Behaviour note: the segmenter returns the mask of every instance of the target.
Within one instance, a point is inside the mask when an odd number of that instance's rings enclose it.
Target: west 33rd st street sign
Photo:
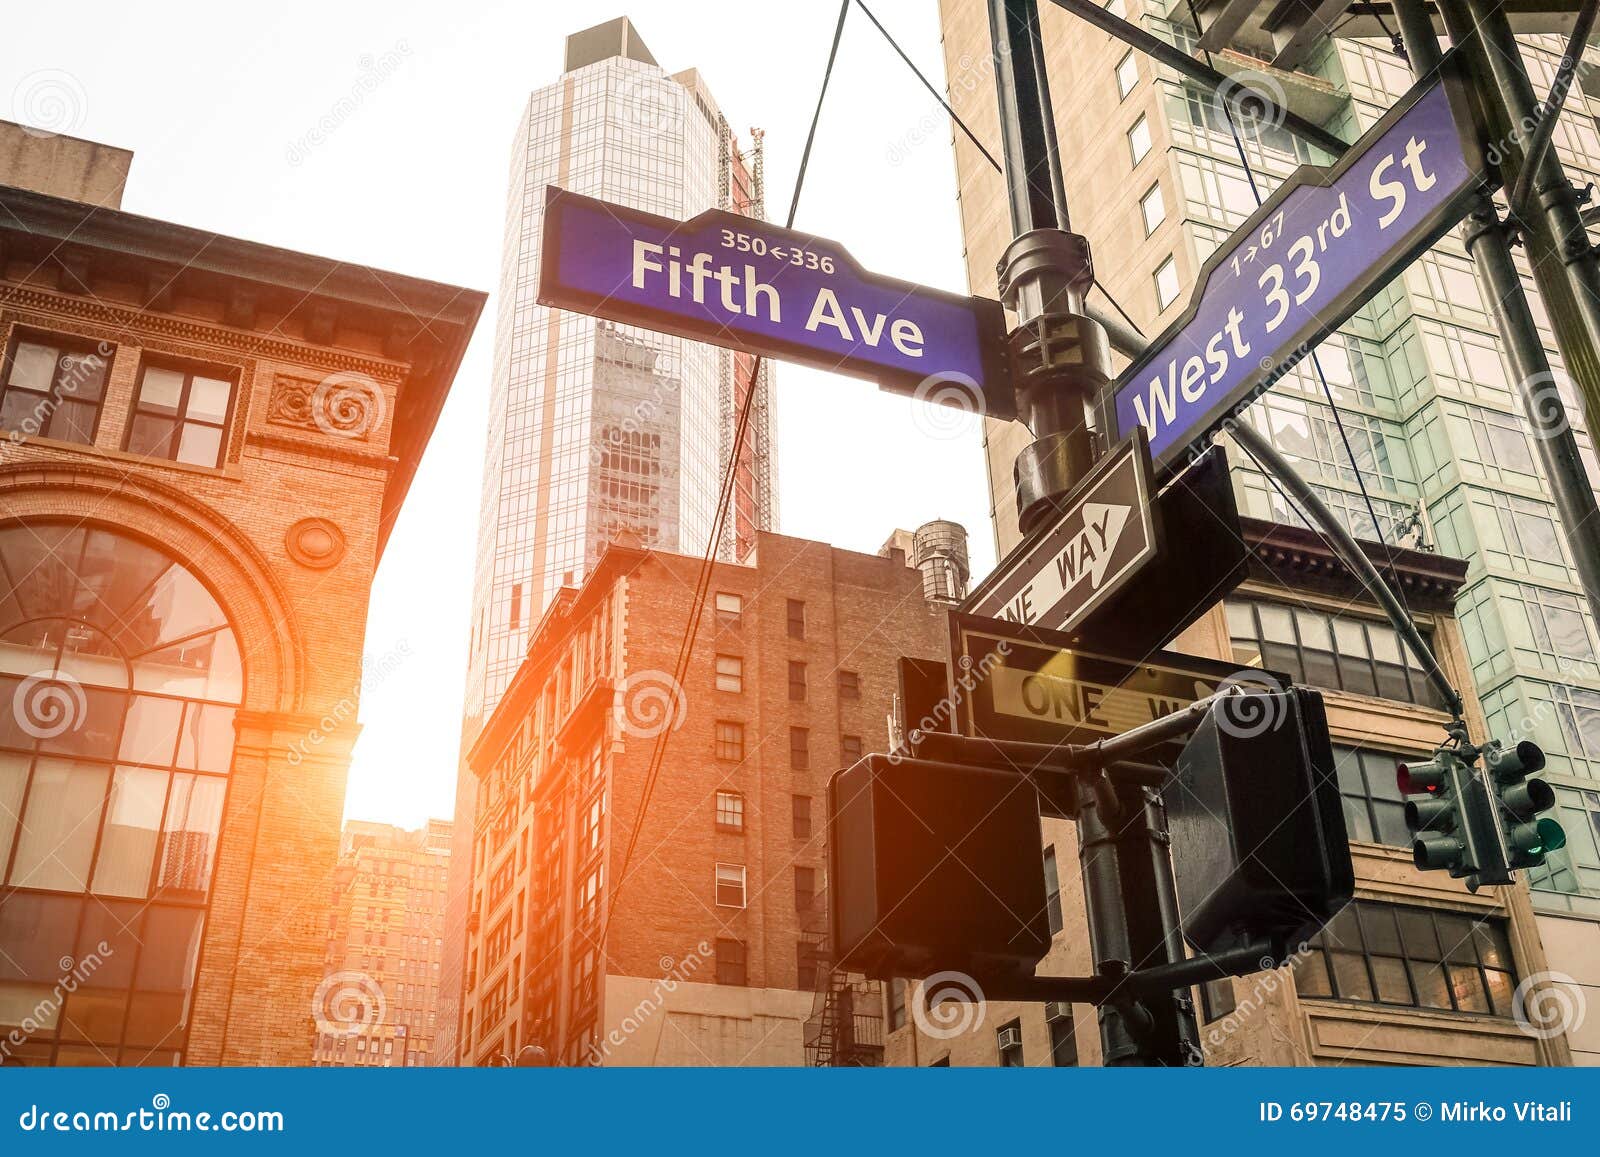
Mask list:
[[[1414,90],[1375,125],[1331,168],[1302,167],[1205,263],[1187,311],[1118,380],[1111,396],[1109,422],[1118,440],[1143,429],[1158,473],[1165,475],[1236,412],[1295,365],[1400,270],[1459,221],[1487,179],[1465,88],[1449,58],[1439,80]]]

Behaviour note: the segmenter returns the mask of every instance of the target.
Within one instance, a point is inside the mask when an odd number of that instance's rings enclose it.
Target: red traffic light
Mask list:
[[[1399,793],[1403,796],[1407,796],[1425,793],[1430,794],[1438,794],[1442,788],[1444,780],[1444,770],[1436,759],[1416,764],[1399,763],[1396,767],[1396,782]]]

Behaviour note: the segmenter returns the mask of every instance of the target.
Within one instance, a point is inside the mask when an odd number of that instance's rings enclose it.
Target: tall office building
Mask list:
[[[468,748],[518,667],[543,612],[560,588],[579,585],[608,543],[626,530],[648,548],[702,554],[712,537],[722,474],[732,455],[735,416],[752,386],[753,359],[699,343],[543,307],[536,303],[546,187],[560,188],[681,220],[713,207],[761,216],[762,176],[760,132],[744,151],[697,72],[665,73],[625,17],[568,36],[563,76],[531,94],[513,144],[474,591],[463,742]],[[721,551],[727,561],[746,557],[759,531],[776,527],[770,370],[762,367]],[[455,865],[449,988],[459,989],[467,862]],[[458,785],[457,818],[472,816],[472,776],[463,774]]]
[[[1247,411],[1247,420],[1289,457],[1358,536],[1433,552],[1468,563],[1452,602],[1465,650],[1457,669],[1473,686],[1490,735],[1532,738],[1547,751],[1569,845],[1531,878],[1533,903],[1552,966],[1593,987],[1600,983],[1600,686],[1595,626],[1584,604],[1511,370],[1460,235],[1453,231],[1379,294],[1306,362]],[[1090,237],[1100,278],[1148,336],[1159,333],[1181,315],[1206,258],[1298,164],[1329,160],[1271,122],[1231,123],[1220,101],[1102,32],[1046,4],[1042,26],[1074,228]],[[1352,141],[1412,86],[1412,72],[1387,39],[1328,39],[1294,72],[1269,66],[1270,37],[1248,22],[1227,49],[1211,55],[1216,68]],[[1352,608],[1326,622],[1292,607],[1261,608],[1243,598],[1229,601],[1220,652],[1265,654],[1269,666],[1307,655],[1306,677],[1372,709],[1393,694],[1343,667],[1372,644]],[[948,83],[955,110],[991,148],[1000,139],[986,8],[980,0],[940,0]],[[1002,179],[967,140],[953,137],[972,292],[995,294],[995,261],[1012,234]],[[1575,182],[1600,181],[1600,97],[1574,87],[1555,133],[1555,146]],[[1352,799],[1352,836],[1368,858],[1405,840],[1388,775],[1347,770],[1347,788],[1370,796],[1370,815]],[[986,442],[1000,550],[1018,541],[1011,461],[1029,436],[1019,425],[991,423]],[[1188,52],[1197,49],[1189,8],[1175,0],[1109,0],[1109,10]],[[1296,515],[1242,453],[1233,463],[1242,512],[1268,523],[1298,524]],[[1547,88],[1564,46],[1560,36],[1524,37],[1522,50],[1535,86]],[[1561,373],[1557,377],[1593,480],[1600,479],[1583,413]],[[1561,361],[1521,249],[1516,257],[1554,367]],[[1573,1034],[1573,1058],[1600,1061],[1600,1032]],[[1430,889],[1439,903],[1464,909],[1465,897]],[[1375,526],[1357,480],[1358,470],[1376,514]]]

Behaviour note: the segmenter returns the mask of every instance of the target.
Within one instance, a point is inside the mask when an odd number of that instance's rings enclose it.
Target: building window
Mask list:
[[[1334,745],[1333,749],[1349,839],[1409,848],[1414,840],[1404,821],[1404,800],[1399,793],[1396,778],[1397,765],[1411,757],[1384,752]]]
[[[1234,988],[1231,978],[1223,978],[1203,983],[1200,988],[1203,1023],[1209,1023],[1229,1014],[1236,1009],[1236,1000]]]
[[[791,769],[796,770],[809,770],[809,731],[805,728],[794,727],[789,730],[790,761]]]
[[[858,672],[846,670],[839,670],[837,676],[839,697],[846,699],[857,699],[861,697],[860,679]]]
[[[719,630],[739,627],[741,622],[742,608],[742,599],[737,593],[718,592],[715,597],[716,622]]]
[[[1138,69],[1134,52],[1131,48],[1121,59],[1116,68],[1116,78],[1119,97],[1125,98],[1136,86],[1139,78]]]
[[[718,863],[715,866],[715,902],[717,906],[743,909],[746,905],[746,868],[741,865]]]
[[[811,805],[813,800],[809,796],[795,795],[792,800],[792,826],[794,838],[809,839],[812,833]]]
[[[790,639],[801,640],[805,639],[805,604],[802,600],[788,599],[786,605],[787,634]]]
[[[1160,183],[1156,182],[1140,200],[1140,208],[1146,237],[1151,235],[1165,219],[1165,207]]]
[[[225,432],[232,406],[234,383],[226,371],[213,367],[146,362],[142,367],[139,385],[125,448],[131,453],[209,467],[218,467],[222,458]]]
[[[1002,1026],[996,1032],[999,1067],[1024,1067],[1024,1060],[1020,1020],[1014,1020]]]
[[[886,1017],[889,1030],[893,1031],[905,1026],[907,1022],[907,1002],[908,982],[902,978],[893,978],[888,981],[885,991],[886,1007]]]
[[[1152,140],[1147,118],[1142,113],[1127,134],[1132,161],[1135,166],[1152,150]]]
[[[820,975],[818,947],[813,943],[803,940],[796,944],[797,986],[801,991],[813,991],[817,989]]]
[[[806,675],[806,663],[792,660],[788,662],[788,697],[790,701],[805,701],[807,688]]]
[[[16,335],[6,353],[0,385],[0,428],[23,437],[38,436],[87,445],[94,443],[114,346],[102,342],[98,347],[50,335]]]
[[[737,762],[742,761],[744,757],[744,726],[742,722],[732,721],[717,721],[714,727],[714,753],[717,758]]]
[[[731,832],[742,832],[744,828],[743,797],[738,792],[718,791],[715,797],[715,808],[716,826],[719,830]]]
[[[742,692],[742,676],[743,670],[742,657],[718,654],[715,659],[715,686],[717,690],[736,693]]]
[[[863,750],[863,742],[860,736],[844,735],[841,738],[841,752],[842,762],[849,766],[860,760]]]
[[[742,940],[718,938],[715,944],[716,976],[717,984],[743,986],[747,984],[747,956],[745,944]]]
[[[816,897],[816,870],[808,866],[796,866],[794,870],[795,892],[795,908],[797,912],[807,912],[813,907]]]
[[[1158,268],[1154,275],[1154,281],[1158,310],[1164,310],[1176,300],[1181,290],[1174,256],[1169,255]]]
[[[1394,628],[1387,623],[1263,601],[1227,600],[1226,609],[1235,662],[1287,674],[1298,683],[1437,707],[1438,695],[1414,659],[1405,650]]]
[[[1505,920],[1361,900],[1350,903],[1310,943],[1310,950],[1294,960],[1296,988],[1303,997],[1382,1003],[1510,1017],[1516,980]]]
[[[0,527],[0,572],[17,584],[0,605],[0,632],[7,654],[0,675],[0,890],[1,1010],[30,1009],[61,980],[60,960],[98,954],[107,964],[29,1034],[30,1055],[66,1065],[93,1055],[116,1064],[179,1064],[193,1000],[195,970],[205,929],[235,742],[234,720],[244,681],[239,645],[222,609],[194,574],[148,544],[98,529],[42,521]]]
[[[1078,1061],[1075,1034],[1075,1023],[1071,1004],[1066,1002],[1052,1002],[1045,1005],[1045,1014],[1050,1040],[1051,1062],[1054,1067],[1077,1067]]]
[[[1044,850],[1044,872],[1048,920],[1050,933],[1054,935],[1062,931],[1064,924],[1061,900],[1059,876],[1055,848],[1051,846]]]

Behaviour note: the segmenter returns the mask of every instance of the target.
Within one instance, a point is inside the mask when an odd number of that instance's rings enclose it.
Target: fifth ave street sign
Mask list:
[[[1063,631],[1072,630],[1155,556],[1159,548],[1159,533],[1150,492],[1148,454],[1142,435],[1137,434],[1107,456],[1064,501],[1061,514],[1023,541],[963,603],[963,613]]]
[[[1490,188],[1465,88],[1449,56],[1437,82],[1413,90],[1328,169],[1302,166],[1205,262],[1186,312],[1118,380],[1111,393],[1109,425],[1119,439],[1144,429],[1158,474],[1164,475],[1230,417],[1289,370],[1403,268],[1462,218],[1476,193]]]
[[[1005,318],[999,301],[948,293],[866,272],[839,244],[726,211],[710,210],[684,222],[573,194],[552,186],[547,187],[538,302],[764,356],[771,356],[874,381],[884,388],[1005,418],[1016,417],[1005,358]]]

